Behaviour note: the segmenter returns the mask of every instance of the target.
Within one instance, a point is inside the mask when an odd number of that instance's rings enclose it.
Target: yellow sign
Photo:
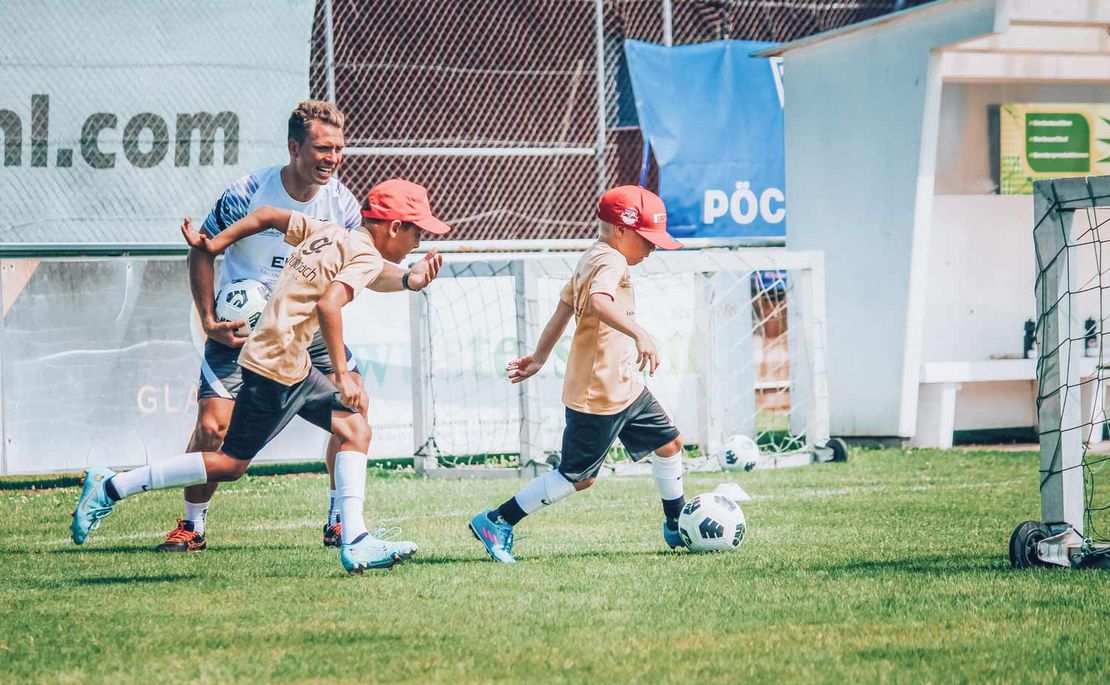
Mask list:
[[[1110,174],[1110,104],[1003,104],[1000,109],[1000,194],[1031,194],[1034,180],[1072,176],[1102,175]]]

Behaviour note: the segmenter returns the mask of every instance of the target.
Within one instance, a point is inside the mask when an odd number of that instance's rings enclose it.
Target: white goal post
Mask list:
[[[1110,319],[1110,176],[1058,179],[1034,182],[1034,240],[1037,274],[1035,285],[1037,321],[1036,334],[1041,352],[1037,367],[1038,389],[1037,401],[1040,460],[1041,521],[1025,521],[1011,535],[1010,560],[1015,567],[1054,565],[1069,567],[1105,562],[1110,557],[1108,521],[1110,517],[1110,502],[1096,485],[1110,473],[1104,469],[1110,458],[1104,442],[1106,385],[1110,378],[1110,354],[1106,334]]]
[[[632,270],[637,320],[658,341],[664,365],[647,384],[682,431],[685,441],[707,455],[720,454],[730,436],[745,435],[758,441],[762,452],[756,466],[784,466],[831,459],[825,362],[825,309],[822,254],[761,247],[688,250],[654,254]],[[582,253],[515,253],[499,254],[448,254],[434,286],[410,296],[415,464],[418,471],[430,476],[499,475],[517,476],[548,469],[558,460],[564,419],[561,388],[573,320],[540,374],[520,384],[509,384],[504,371],[505,363],[532,351]]]

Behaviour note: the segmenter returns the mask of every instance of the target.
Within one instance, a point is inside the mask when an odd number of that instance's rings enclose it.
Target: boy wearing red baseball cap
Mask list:
[[[562,460],[557,470],[537,477],[499,507],[477,514],[468,525],[495,561],[513,563],[514,526],[527,515],[592,485],[614,440],[619,438],[635,461],[652,453],[652,471],[663,502],[663,539],[673,549],[683,544],[676,524],[684,503],[681,454],[683,443],[677,428],[643,383],[638,371],[653,375],[660,362],[652,337],[635,322],[635,304],[629,267],[640,263],[657,248],[676,249],[682,246],[666,232],[666,210],[660,197],[638,186],[620,186],[608,191],[599,199],[600,239],[583,254],[572,277],[562,290],[557,308],[544,330],[533,354],[508,363],[509,380],[518,384],[539,372],[573,315],[576,322],[564,383],[563,401],[566,406],[566,423],[562,445]]]
[[[80,545],[120,499],[147,490],[238,480],[256,454],[297,415],[335,435],[341,441],[333,475],[342,519],[340,560],[348,573],[360,573],[369,568],[389,568],[416,553],[415,543],[379,540],[368,532],[363,517],[366,463],[371,433],[365,414],[368,400],[356,376],[347,370],[340,309],[364,286],[383,292],[421,289],[435,278],[442,260],[433,250],[412,271],[386,270],[384,260],[398,261],[419,244],[421,230],[444,235],[450,228],[432,215],[425,188],[397,178],[373,187],[363,204],[361,228],[351,229],[285,209],[262,206],[211,238],[194,231],[186,219],[181,231],[192,248],[216,254],[238,240],[271,228],[283,232],[288,244],[295,245],[263,314],[238,357],[244,378],[224,442],[218,450],[185,454],[120,474],[102,466],[88,469],[72,525],[72,540]],[[307,348],[319,329],[336,371],[334,384],[311,364]]]

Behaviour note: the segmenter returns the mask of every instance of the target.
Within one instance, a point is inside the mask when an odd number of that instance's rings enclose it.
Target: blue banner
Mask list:
[[[677,237],[785,236],[785,186],[781,60],[750,57],[751,53],[777,44],[752,41],[723,41],[676,47],[670,47],[630,40],[624,43],[640,126],[654,152],[660,174],[660,192],[668,211],[668,230]]]

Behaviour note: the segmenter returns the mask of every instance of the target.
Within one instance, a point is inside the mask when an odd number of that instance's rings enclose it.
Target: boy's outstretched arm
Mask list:
[[[259,233],[270,228],[274,228],[284,233],[287,229],[291,215],[291,210],[265,206],[253,211],[212,238],[194,230],[189,219],[185,218],[180,229],[187,243],[195,249],[212,254],[219,254],[231,244],[245,237]]]
[[[609,295],[602,293],[595,293],[590,296],[590,305],[597,313],[599,320],[609,326],[633,338],[637,349],[637,363],[641,372],[646,368],[650,376],[653,376],[660,363],[657,349],[650,335],[622,310]]]
[[[515,384],[523,381],[539,372],[548,358],[554,346],[561,336],[574,313],[573,308],[561,299],[554,313],[542,332],[534,352],[530,355],[509,362],[506,367],[510,381]]]
[[[413,291],[418,291],[422,289],[435,279],[442,264],[442,258],[434,248],[408,270],[403,269],[387,261],[384,264],[382,273],[366,287],[377,292],[396,292],[406,289]],[[404,277],[408,274],[407,283]]]

